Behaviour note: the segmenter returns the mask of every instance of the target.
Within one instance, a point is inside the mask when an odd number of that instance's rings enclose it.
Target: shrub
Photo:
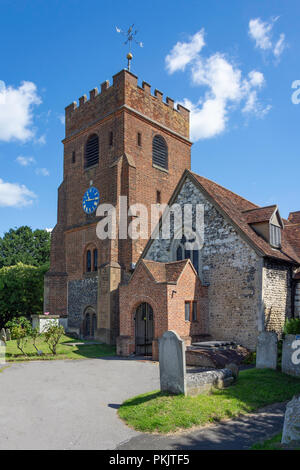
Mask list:
[[[30,322],[24,317],[19,317],[21,318],[15,318],[7,323],[6,325],[9,329],[10,327],[11,335],[12,339],[16,340],[17,345],[18,349],[22,352],[23,355],[27,356],[27,355],[24,349],[27,342],[32,332],[32,330]]]
[[[300,318],[290,318],[292,319],[287,319],[285,323],[284,328],[283,330],[284,334],[294,334],[292,335],[300,334]]]
[[[43,314],[43,297],[44,275],[48,269],[48,265],[39,267],[29,266],[20,263],[14,266],[0,268],[0,328],[15,317],[24,316],[30,318],[31,313],[38,314]]]
[[[61,337],[64,333],[64,329],[63,326],[55,324],[51,322],[48,322],[44,330],[45,341],[47,342],[50,349],[53,354],[56,355],[56,349],[58,344]]]

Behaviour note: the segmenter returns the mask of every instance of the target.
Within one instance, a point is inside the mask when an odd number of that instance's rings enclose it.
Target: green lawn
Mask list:
[[[261,443],[254,444],[251,448],[251,450],[284,450],[288,449],[291,450],[300,450],[299,446],[289,445],[291,446],[281,444],[282,434],[283,433],[280,433]]]
[[[248,369],[240,372],[238,382],[231,387],[221,390],[216,390],[209,395],[199,395],[195,397],[185,397],[181,395],[172,395],[155,391],[135,397],[124,402],[118,411],[120,417],[130,426],[139,431],[167,433],[196,426],[200,426],[251,412],[272,403],[285,401],[291,399],[293,395],[300,392],[300,379],[285,375],[280,372],[266,369]]]
[[[251,448],[251,450],[278,450],[280,446],[282,435],[282,433],[280,433],[261,443],[254,444]]]
[[[66,335],[63,335],[57,348],[57,355],[53,355],[44,339],[43,334],[36,340],[36,345],[38,349],[43,351],[43,355],[39,356],[32,343],[32,341],[29,337],[27,344],[23,347],[28,357],[24,356],[18,348],[15,340],[8,341],[6,349],[6,362],[12,362],[30,360],[76,359],[90,358],[94,358],[106,356],[111,356],[115,355],[115,347],[103,344],[90,344],[87,342],[81,340],[77,340]],[[83,342],[83,345],[71,346],[67,344],[75,342]]]

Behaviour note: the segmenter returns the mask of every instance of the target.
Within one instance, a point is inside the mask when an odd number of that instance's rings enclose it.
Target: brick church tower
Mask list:
[[[75,101],[65,109],[66,134],[64,140],[64,172],[63,181],[58,190],[58,214],[57,223],[52,233],[50,269],[45,278],[45,311],[68,317],[68,329],[81,336],[92,337],[114,345],[119,329],[118,304],[118,287],[132,271],[142,252],[147,240],[115,239],[100,240],[95,231],[99,220],[94,209],[85,211],[84,196],[87,190],[91,189],[100,196],[100,204],[111,203],[119,214],[119,196],[127,196],[128,207],[136,203],[144,203],[149,209],[151,204],[167,203],[184,170],[190,167],[189,111],[180,105],[174,110],[174,101],[168,97],[164,103],[162,93],[156,89],[152,96],[150,85],[145,82],[139,87],[137,77],[127,70],[123,70],[114,76],[112,85],[107,81],[102,84],[100,93],[96,88],[90,91],[89,101],[85,95],[79,99],[79,107]],[[88,196],[87,201],[97,200]]]

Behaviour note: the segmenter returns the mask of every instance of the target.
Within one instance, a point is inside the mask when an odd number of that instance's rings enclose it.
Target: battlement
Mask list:
[[[97,88],[93,88],[89,93],[89,100],[85,94],[79,98],[79,104],[75,101],[65,108],[66,124],[66,137],[95,122],[100,120],[117,111],[123,107],[141,114],[147,118],[160,124],[181,135],[186,138],[189,138],[189,110],[180,104],[174,105],[174,100],[168,97],[163,102],[163,93],[157,89],[151,95],[151,86],[147,82],[143,81],[141,86],[138,85],[138,77],[125,69],[113,76],[112,86],[107,80],[100,85],[100,92]]]

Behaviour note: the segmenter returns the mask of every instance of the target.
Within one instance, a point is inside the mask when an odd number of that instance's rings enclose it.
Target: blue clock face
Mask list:
[[[99,192],[96,188],[92,187],[90,187],[85,193],[83,197],[83,203],[82,201],[84,211],[88,214],[94,213],[97,208],[100,201],[100,196]]]

